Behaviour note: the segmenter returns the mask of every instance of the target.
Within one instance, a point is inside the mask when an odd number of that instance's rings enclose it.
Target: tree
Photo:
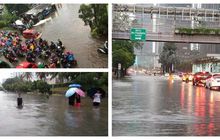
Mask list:
[[[176,69],[180,71],[187,72],[189,73],[192,72],[192,62],[190,61],[182,61],[176,65]]]
[[[27,11],[31,8],[31,4],[5,4],[5,6],[9,13],[12,14],[14,13],[15,14],[18,16],[23,13]]]
[[[51,88],[49,84],[47,82],[40,80],[39,80],[35,81],[36,90],[37,89],[38,89],[40,93],[49,93],[50,92],[50,88]]]
[[[178,59],[177,55],[176,54],[176,49],[177,49],[174,43],[165,43],[163,47],[163,51],[161,52],[159,57],[159,61],[162,65],[163,71],[163,73],[168,72],[168,73],[172,73],[173,71],[172,72],[174,64],[177,64],[179,60]]]
[[[138,48],[142,48],[141,47],[140,43],[128,41],[122,41],[116,40],[118,41],[113,41],[112,46],[113,50],[112,51],[113,67],[117,69],[118,63],[121,63],[122,67],[126,69],[134,64],[135,58],[134,51],[134,47]]]
[[[20,77],[22,78],[20,79],[26,79],[24,80],[30,81],[32,79],[33,73],[29,72],[25,72],[23,73],[22,73]]]
[[[133,53],[132,55],[128,50],[123,49],[120,49],[113,51],[112,55],[113,61],[113,67],[117,67],[120,62],[122,68],[126,68],[126,69],[132,65],[134,64],[135,57]]]
[[[79,13],[79,18],[80,18],[84,21],[85,25],[89,25],[92,33],[92,36],[96,37],[99,36],[99,37],[102,36],[107,37],[108,35],[108,15],[107,4],[93,4],[85,5],[87,4],[83,4],[81,5],[80,6]]]
[[[35,73],[37,77],[41,80],[45,81],[47,76],[48,76],[49,73],[43,72],[37,72]]]
[[[19,91],[17,92],[27,92],[31,90],[32,83],[27,81],[22,80],[21,78],[16,76],[17,77],[7,79],[2,85],[5,89],[9,91],[15,92]]]

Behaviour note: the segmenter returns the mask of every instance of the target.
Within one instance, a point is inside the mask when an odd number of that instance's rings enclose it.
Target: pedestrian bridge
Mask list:
[[[179,35],[172,33],[165,33],[157,32],[159,33],[148,32],[146,36],[146,41],[153,42],[166,42],[183,43],[190,43],[207,44],[220,44],[220,36],[208,35]],[[112,35],[112,39],[115,40],[130,40],[130,33],[128,32],[113,32]]]
[[[188,19],[192,19],[191,17],[197,17],[201,19],[199,20],[204,20],[206,21],[207,19],[211,20],[215,20],[220,21],[220,11],[215,9],[194,8],[190,7],[166,7],[160,6],[142,5],[131,4],[125,5],[126,4],[119,5],[115,4],[114,6],[113,4],[113,11],[116,12],[124,12],[150,14],[157,14],[159,18],[162,14],[163,15],[167,16],[168,19],[171,14],[175,19],[177,16],[183,18],[181,19],[185,19],[185,17],[189,17]]]
[[[176,29],[181,28],[200,28],[219,29],[220,25],[220,10],[206,9],[201,9],[185,7],[163,7],[140,5],[113,5],[113,17],[112,38],[116,40],[130,40],[130,30],[133,28],[142,28],[147,29],[146,37],[146,41],[155,42],[164,42],[187,43],[210,44],[220,44],[220,37],[217,33],[216,35],[210,33],[205,35],[201,34],[180,34],[175,33]],[[153,13],[156,16],[152,16]]]

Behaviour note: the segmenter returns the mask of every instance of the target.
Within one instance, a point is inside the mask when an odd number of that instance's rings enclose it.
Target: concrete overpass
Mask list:
[[[171,14],[175,18],[178,16],[184,19],[184,17],[189,17],[190,20],[191,18],[192,17],[197,17],[201,19],[202,20],[206,20],[207,18],[207,17],[212,19],[210,20],[215,20],[220,21],[220,10],[210,9],[197,8],[187,7],[171,7],[153,6],[139,5],[125,4],[120,5],[114,4],[113,7],[113,12],[123,12],[138,13],[153,14],[157,14],[159,18],[162,15],[166,15],[168,18]]]
[[[207,44],[220,44],[220,36],[209,35],[178,35],[171,33],[165,33],[167,34],[161,33],[156,33],[149,32],[146,36],[146,41],[153,42],[166,42],[183,43],[190,43]],[[130,40],[130,33],[128,32],[113,32],[112,35],[112,39],[115,40]]]
[[[195,19],[191,17],[200,17],[198,18],[201,22],[202,20],[206,21],[206,25],[201,27],[206,28],[220,28],[220,10],[206,9],[201,9],[185,7],[159,7],[155,6],[137,5],[113,5],[113,19],[112,38],[120,40],[130,40],[130,30],[133,28],[142,28],[147,29],[146,41],[153,42],[170,42],[181,43],[216,44],[220,44],[220,36],[216,35],[185,35],[175,34],[175,29],[184,27],[189,28],[196,28],[200,23],[194,21]],[[150,19],[149,14],[154,14],[158,15],[153,17],[159,18],[159,19]],[[162,15],[165,15],[165,19],[160,19],[161,14]],[[190,17],[187,19],[190,21],[184,21],[186,17]],[[133,15],[128,14],[133,12]],[[176,19],[175,16],[180,16]],[[209,22],[205,20],[210,19]],[[145,19],[149,18],[148,20]]]

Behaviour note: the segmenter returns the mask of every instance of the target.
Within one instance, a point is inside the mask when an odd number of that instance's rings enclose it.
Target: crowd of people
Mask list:
[[[61,40],[59,39],[55,42],[51,41],[49,44],[48,41],[41,38],[37,39],[30,39],[22,40],[22,39],[17,32],[4,31],[0,31],[0,48],[1,52],[8,61],[14,65],[16,65],[20,59],[24,58],[30,63],[35,63],[39,62],[36,64],[38,68],[57,68],[61,67],[66,68],[71,68],[76,66],[77,62],[75,58],[73,53],[70,51],[66,51],[64,46]]]

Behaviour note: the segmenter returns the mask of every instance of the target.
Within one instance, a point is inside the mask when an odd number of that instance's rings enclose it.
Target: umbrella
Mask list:
[[[81,89],[77,88],[69,88],[71,89],[67,90],[65,96],[68,97],[69,97],[75,94],[75,93],[81,96],[85,97],[85,94]]]
[[[82,86],[79,84],[71,84],[70,83],[69,88],[75,87],[76,88],[80,88]]]
[[[92,98],[93,98],[94,94],[97,93],[98,90],[101,94],[101,97],[104,98],[106,93],[102,88],[89,88],[91,89],[87,90],[87,95]]]
[[[36,64],[34,63],[32,63],[24,61],[23,62],[19,64],[16,68],[38,68]]]
[[[81,96],[85,97],[85,94],[81,89],[77,88],[76,91],[77,94]]]
[[[68,97],[69,97],[75,94],[77,88],[71,88],[67,90],[65,96]]]

